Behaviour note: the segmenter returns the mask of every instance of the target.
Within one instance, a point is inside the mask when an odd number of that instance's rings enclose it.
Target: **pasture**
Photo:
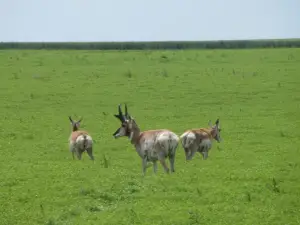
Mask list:
[[[1,102],[0,119],[0,224],[7,225],[118,224],[166,225],[201,224],[243,225],[248,224],[300,224],[300,218],[300,56],[300,49],[261,49],[255,50],[122,51],[56,51],[12,50],[0,51],[0,96]],[[155,176],[150,165],[144,178],[142,174],[141,160],[127,138],[114,139],[112,135],[121,123],[114,117],[119,103],[127,103],[129,112],[135,119],[142,130],[167,128],[180,135],[188,128],[207,127],[209,120],[220,118],[222,143],[214,142],[208,158],[205,162],[198,153],[192,161],[186,162],[183,149],[180,144],[177,150],[174,174],[166,174],[158,163],[158,172]],[[82,128],[89,131],[95,141],[94,152],[95,162],[90,161],[85,152],[81,161],[73,160],[68,148],[68,140],[71,130],[69,115],[76,119],[83,115]]]

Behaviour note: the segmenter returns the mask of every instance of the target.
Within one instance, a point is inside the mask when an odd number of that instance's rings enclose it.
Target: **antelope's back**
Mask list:
[[[196,137],[201,139],[201,140],[205,139],[210,138],[210,133],[209,129],[204,128],[200,128],[198,129],[192,129],[191,132],[193,132],[196,136]]]
[[[71,133],[69,140],[71,142],[75,142],[78,137],[79,136],[83,134],[89,135],[87,131],[79,130],[81,131],[75,131]]]
[[[157,139],[159,136],[164,135],[162,136],[167,136],[171,139],[179,140],[179,137],[173,132],[167,129],[159,129],[155,130],[149,130],[141,132],[140,137],[141,140],[146,139],[153,139],[151,138]]]
[[[185,131],[180,137],[182,144],[185,147],[187,147],[193,144],[199,144],[204,140],[209,140],[210,138],[210,133],[209,129],[205,128],[197,128],[195,129],[190,129]]]

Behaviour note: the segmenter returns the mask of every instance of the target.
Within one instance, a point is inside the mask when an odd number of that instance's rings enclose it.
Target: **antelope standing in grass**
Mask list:
[[[71,123],[72,127],[72,132],[69,138],[69,147],[72,154],[73,159],[74,159],[74,155],[75,153],[77,157],[80,161],[81,160],[82,154],[86,150],[91,160],[94,160],[93,152],[93,142],[92,138],[88,133],[88,132],[83,130],[79,130],[80,124],[80,123],[82,120],[82,118],[76,122],[75,120],[75,123],[69,115],[69,119]]]
[[[121,127],[116,130],[113,135],[116,139],[117,138],[125,136],[129,138],[130,142],[134,145],[136,150],[138,154],[142,159],[142,166],[143,174],[145,175],[147,167],[147,162],[153,162],[153,170],[155,174],[157,171],[157,161],[158,159],[164,168],[165,172],[169,173],[169,169],[166,163],[166,158],[169,158],[171,172],[175,172],[174,166],[175,160],[175,155],[179,142],[179,138],[176,134],[169,130],[165,129],[141,131],[135,120],[128,113],[127,109],[127,105],[125,103],[125,114],[124,116],[121,109],[121,105],[118,106],[119,114],[114,116],[121,121]]]
[[[213,139],[214,139],[218,142],[222,141],[221,140],[220,133],[221,129],[220,128],[219,119],[217,119],[214,126],[213,127],[210,120],[209,123],[209,128],[205,128],[191,129],[184,132],[180,137],[182,145],[185,151],[186,160],[191,160],[196,152],[198,152],[202,155],[204,160],[206,160],[208,156],[208,152],[211,148]]]

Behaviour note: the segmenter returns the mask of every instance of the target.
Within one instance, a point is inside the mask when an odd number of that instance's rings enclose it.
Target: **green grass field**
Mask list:
[[[132,51],[0,51],[0,97],[1,101],[0,140],[0,224],[8,225],[117,224],[167,225],[202,224],[254,225],[279,224],[300,224],[300,87],[300,49],[261,49],[263,50]],[[159,163],[157,175],[153,174],[152,167],[148,168],[146,176],[142,176],[141,160],[127,138],[114,139],[112,134],[121,124],[114,116],[119,103],[127,103],[131,114],[136,120],[142,130],[164,128],[170,129],[179,135],[189,128],[207,127],[208,121],[220,118],[223,143],[214,143],[206,162],[198,154],[191,162],[186,162],[183,148],[178,146],[174,174],[165,174]],[[90,132],[95,141],[94,151],[95,159],[94,164],[85,153],[82,161],[73,160],[68,148],[68,139],[71,129],[68,115],[76,119],[83,115],[82,128]]]

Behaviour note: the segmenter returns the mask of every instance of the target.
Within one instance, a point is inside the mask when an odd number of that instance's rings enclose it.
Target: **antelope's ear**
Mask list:
[[[69,119],[72,124],[73,122],[73,121],[70,115],[69,118]]]
[[[133,121],[136,125],[136,123],[135,119],[131,117],[131,121]]]
[[[117,114],[113,115],[118,119],[122,121],[120,117],[120,115],[115,115]]]
[[[219,119],[217,119],[215,125],[216,123],[216,127],[218,128],[219,131],[220,127],[220,124]]]
[[[79,123],[83,120],[83,117],[82,117],[76,122]]]
[[[208,126],[211,127],[212,127],[211,119],[210,121],[209,119]]]

